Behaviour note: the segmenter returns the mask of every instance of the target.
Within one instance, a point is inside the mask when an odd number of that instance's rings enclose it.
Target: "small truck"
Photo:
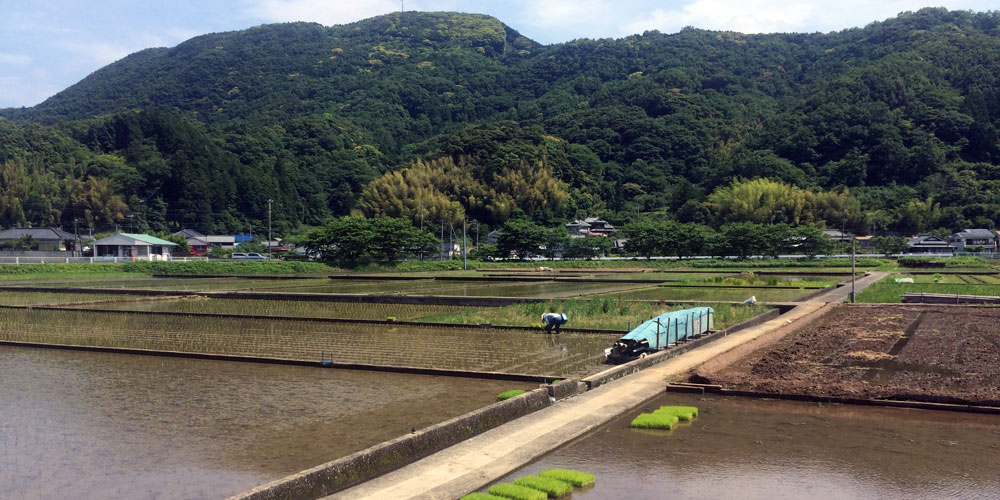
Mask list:
[[[670,346],[705,334],[711,330],[714,310],[709,307],[698,307],[661,314],[643,323],[616,341],[613,346],[605,350],[606,362],[612,364],[619,364],[641,358]]]

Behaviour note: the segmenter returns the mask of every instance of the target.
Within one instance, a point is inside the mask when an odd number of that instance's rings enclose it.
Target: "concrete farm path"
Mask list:
[[[801,304],[775,319],[723,338],[636,373],[609,383],[493,429],[395,471],[330,496],[327,500],[393,500],[408,499],[453,500],[487,485],[558,447],[598,427],[650,399],[663,394],[666,380],[684,374],[711,359],[770,333],[785,329],[795,329],[825,313],[827,302],[842,302],[849,297],[850,285],[830,291]],[[857,294],[890,273],[874,272],[856,280]]]

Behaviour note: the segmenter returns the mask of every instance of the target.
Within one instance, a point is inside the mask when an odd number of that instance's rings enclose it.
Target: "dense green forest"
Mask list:
[[[861,28],[825,34],[748,35],[687,28],[676,34],[649,32],[621,39],[580,40],[543,47],[487,15],[400,12],[334,28],[305,23],[265,25],[242,31],[199,36],[177,46],[144,50],[103,68],[35,107],[0,110],[0,226],[86,224],[101,230],[123,222],[143,231],[192,227],[209,233],[263,228],[270,198],[278,233],[351,213],[453,222],[468,216],[494,228],[522,213],[545,225],[594,214],[620,225],[644,214],[713,226],[742,222],[846,226],[861,233],[889,230],[904,232],[996,226],[1000,213],[1000,14],[924,9]]]

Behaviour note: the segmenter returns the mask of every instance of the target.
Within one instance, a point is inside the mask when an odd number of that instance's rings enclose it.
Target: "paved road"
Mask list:
[[[631,410],[645,401],[664,393],[665,380],[686,372],[715,356],[792,322],[808,321],[807,316],[818,314],[825,302],[816,301],[802,304],[776,319],[721,339],[624,378],[602,386],[501,426],[393,472],[326,498],[342,500],[420,499],[453,500],[478,489],[558,447],[592,430],[613,418]]]
[[[809,300],[808,302],[844,302],[849,300],[852,285],[848,284],[847,285],[831,289],[830,291]],[[856,278],[855,284],[856,296],[864,290],[873,284],[889,275],[891,273],[880,271],[872,271],[864,276]]]

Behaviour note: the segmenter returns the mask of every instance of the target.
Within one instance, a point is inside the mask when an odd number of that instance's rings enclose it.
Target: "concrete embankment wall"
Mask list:
[[[417,460],[500,425],[553,404],[547,388],[543,387],[514,398],[503,401],[378,445],[261,486],[247,492],[232,497],[228,500],[310,500],[323,497],[404,466]],[[556,386],[567,384],[571,381],[565,381]]]

